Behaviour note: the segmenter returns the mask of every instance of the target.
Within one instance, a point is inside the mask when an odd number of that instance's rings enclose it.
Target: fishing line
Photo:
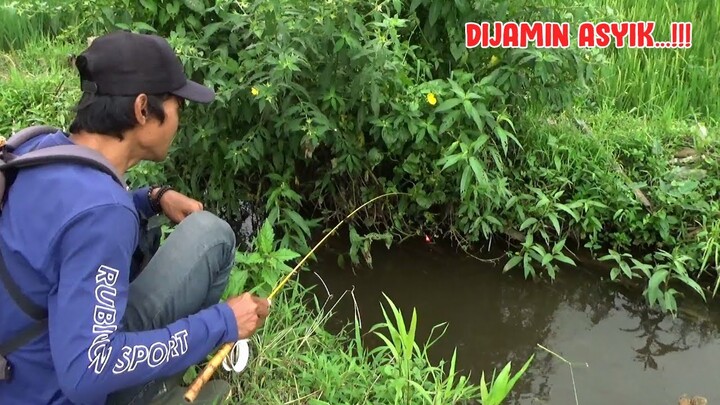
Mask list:
[[[247,365],[250,355],[249,339],[242,339],[232,343],[227,343],[222,346],[188,388],[184,397],[185,401],[190,403],[194,401],[202,388],[210,379],[218,367],[222,364],[225,370],[230,371],[242,372]],[[269,303],[296,272],[321,245],[348,219],[363,208],[376,200],[393,195],[409,195],[408,193],[398,192],[391,192],[373,198],[354,210],[341,221],[319,242],[303,258],[284,279],[280,281],[267,298]]]
[[[566,363],[570,368],[571,377],[573,388],[573,393],[574,391],[576,405],[579,405],[578,397],[577,392],[573,369],[573,362],[571,362],[554,352],[536,342],[536,345],[551,354],[558,358],[562,361]],[[589,365],[586,361],[584,366],[589,367]]]

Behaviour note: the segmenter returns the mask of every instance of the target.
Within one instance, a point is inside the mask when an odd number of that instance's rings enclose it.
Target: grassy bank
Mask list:
[[[267,324],[254,340],[252,363],[242,375],[223,372],[219,376],[235,383],[237,404],[266,404],[299,403],[316,405],[382,403],[411,404],[443,404],[466,403],[500,404],[532,359],[527,364],[501,370],[492,383],[492,375],[476,376],[458,375],[454,356],[437,364],[431,364],[427,353],[434,341],[442,336],[441,328],[425,342],[419,342],[414,333],[423,316],[404,319],[390,299],[381,303],[386,315],[385,322],[362,330],[358,324],[351,324],[338,335],[328,333],[323,327],[332,315],[332,309],[339,301],[352,299],[348,292],[332,301],[304,303],[313,293],[300,290],[296,285],[283,294]],[[380,336],[385,343],[377,347],[369,348],[365,346],[362,335],[368,332]]]

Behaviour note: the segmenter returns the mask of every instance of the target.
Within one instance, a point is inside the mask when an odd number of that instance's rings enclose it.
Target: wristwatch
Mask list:
[[[162,208],[160,204],[160,201],[164,193],[169,190],[173,190],[171,186],[160,186],[154,185],[149,188],[148,193],[148,197],[151,208],[156,215],[162,213]],[[155,189],[160,189],[154,199],[153,197],[153,193]]]

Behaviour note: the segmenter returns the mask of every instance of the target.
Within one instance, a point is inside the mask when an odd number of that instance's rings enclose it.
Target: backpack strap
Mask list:
[[[55,132],[60,129],[52,126],[39,125],[37,126],[32,126],[25,128],[14,134],[6,141],[5,148],[12,152],[16,149],[21,145],[33,138],[40,135]]]
[[[7,140],[3,137],[0,136],[0,166],[4,165],[6,160],[6,155],[10,154],[16,150],[19,146],[33,138],[42,134],[56,132],[58,128],[50,126],[39,125],[25,128],[14,134]],[[8,181],[5,174],[0,168],[0,208],[2,205],[2,201],[4,201],[4,192]]]
[[[22,154],[18,156],[13,153],[23,143],[39,135],[57,131],[57,128],[48,126],[36,126],[26,128],[15,134],[7,140],[4,146],[0,144],[0,201],[3,201],[8,181],[6,172],[10,169],[18,170],[22,168],[54,163],[78,163],[94,167],[109,175],[124,188],[128,188],[124,176],[117,171],[102,154],[90,148],[79,145],[62,145],[43,148]]]
[[[30,326],[8,341],[0,344],[0,356],[5,356],[40,334],[45,331],[47,324],[47,320],[48,314],[47,310],[39,306],[33,302],[23,294],[20,288],[11,277],[8,271],[1,251],[0,254],[0,280],[4,285],[10,296],[21,309],[25,313],[37,322]]]
[[[1,252],[0,253],[0,281],[4,285],[10,296],[21,309],[22,311],[35,320],[35,322],[21,331],[16,335],[4,342],[0,343],[0,381],[8,382],[12,379],[13,369],[12,365],[6,356],[25,344],[31,341],[46,331],[48,327],[48,314],[47,310],[37,305],[24,295],[19,287],[10,276]]]
[[[92,166],[110,175],[117,182],[124,187],[126,187],[124,176],[117,172],[117,171],[102,154],[94,150],[84,146],[78,145],[58,145],[39,149],[17,156],[11,153],[5,153],[4,160],[5,164],[0,164],[0,171],[4,171],[8,169],[16,169],[54,163],[78,163]]]

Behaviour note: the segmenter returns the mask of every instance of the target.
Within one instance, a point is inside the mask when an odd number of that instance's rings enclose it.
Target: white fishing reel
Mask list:
[[[249,361],[250,355],[249,339],[241,339],[234,344],[233,348],[224,359],[222,364],[224,369],[227,371],[233,371],[240,374],[246,367]]]

